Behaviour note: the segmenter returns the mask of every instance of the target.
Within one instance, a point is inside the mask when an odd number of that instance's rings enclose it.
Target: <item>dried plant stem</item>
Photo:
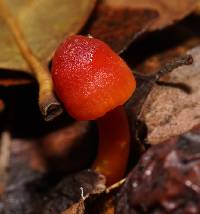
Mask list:
[[[0,0],[0,16],[2,17],[13,36],[19,49],[20,50],[22,55],[30,67],[32,71],[32,73],[38,82],[39,84],[39,103],[40,109],[46,121],[47,120],[48,121],[54,118],[59,115],[62,111],[62,109],[61,105],[56,98],[53,91],[53,83],[47,66],[43,65],[39,59],[35,56],[29,47],[23,34],[21,30],[18,22],[14,16],[10,13],[9,8],[5,5],[4,0]]]

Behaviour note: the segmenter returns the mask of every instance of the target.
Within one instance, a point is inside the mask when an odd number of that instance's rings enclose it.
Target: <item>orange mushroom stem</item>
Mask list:
[[[99,144],[97,156],[95,161],[93,164],[92,168],[96,171],[104,175],[105,175],[107,184],[108,186],[113,184],[123,178],[126,170],[129,155],[130,135],[127,117],[126,113],[123,106],[120,106],[115,109],[110,111],[104,116],[98,119],[97,121],[99,132]]]

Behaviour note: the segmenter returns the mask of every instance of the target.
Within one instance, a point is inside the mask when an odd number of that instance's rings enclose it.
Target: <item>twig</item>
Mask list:
[[[157,81],[164,75],[171,72],[172,71],[177,68],[184,65],[189,65],[193,63],[193,59],[191,55],[183,55],[185,56],[178,57],[171,62],[165,64],[164,67],[162,67],[159,71],[154,74],[155,80]]]
[[[13,36],[20,51],[22,55],[26,61],[29,65],[32,71],[32,73],[37,80],[39,84],[39,106],[42,113],[44,117],[47,121],[51,120],[57,116],[61,113],[62,113],[62,109],[61,105],[56,98],[53,91],[53,83],[49,72],[47,66],[43,65],[40,61],[33,53],[29,47],[23,34],[21,30],[18,22],[16,18],[10,13],[9,8],[5,5],[4,0],[0,0],[0,16],[2,17]]]
[[[126,180],[126,178],[125,178],[121,180],[108,187],[106,190],[106,193],[108,193],[113,190],[119,187],[123,184],[124,184],[124,183]]]

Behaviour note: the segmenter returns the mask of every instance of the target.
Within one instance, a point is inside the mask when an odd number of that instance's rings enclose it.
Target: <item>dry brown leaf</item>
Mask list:
[[[183,66],[176,69],[169,75],[167,82],[174,85],[179,84],[185,85],[189,92],[187,92],[178,87],[172,87],[156,86],[148,97],[143,107],[140,117],[141,120],[145,121],[148,128],[148,132],[147,141],[152,144],[156,144],[172,137],[173,136],[179,135],[189,130],[196,125],[200,123],[200,84],[199,86],[200,78],[200,47],[197,47],[187,52],[187,53],[192,55],[194,59],[194,63],[189,66]]]
[[[20,0],[6,0],[7,5],[8,5],[12,12],[17,18],[27,41],[34,54],[41,60],[46,63],[49,61],[55,49],[62,40],[66,36],[77,33],[84,24],[88,17],[94,6],[95,0],[75,0],[77,1],[69,0],[50,0],[52,1],[44,0],[34,0],[30,1]],[[17,47],[13,38],[8,31],[7,27],[4,24],[0,18],[0,50],[1,48],[0,57],[0,68],[4,68],[12,70],[17,70],[30,71],[30,69],[26,62],[21,55]]]
[[[195,0],[176,0],[172,1],[160,0],[139,0],[141,1],[133,0],[117,0],[119,1],[111,0],[105,0],[108,4],[113,5],[113,4],[117,7],[118,7],[122,5],[128,7],[133,7],[137,9],[144,9],[144,8],[157,11],[159,13],[159,17],[155,20],[153,24],[150,28],[152,30],[160,29],[165,27],[175,22],[176,21],[181,19],[192,12],[196,7],[197,1]]]
[[[152,22],[158,15],[156,11],[148,9],[140,9],[138,10],[134,8],[121,6],[121,7],[116,9],[114,5],[108,5],[104,1],[99,4],[94,13],[93,18],[89,24],[87,29],[87,33],[91,34],[93,37],[98,38],[109,44],[112,48],[114,50],[119,53],[126,49],[129,44],[135,39],[148,29]]]
[[[200,176],[199,172],[200,168],[200,126],[198,126],[184,134],[171,139],[162,144],[151,147],[141,158],[139,162],[133,170],[129,174],[124,185],[121,189],[118,195],[118,199],[116,205],[116,214],[137,214],[144,213],[159,214],[179,213],[196,214],[200,213]]]
[[[103,0],[98,4],[95,12],[88,26],[87,31],[89,33],[93,36],[101,39],[109,44],[114,50],[118,52],[122,52],[132,41],[145,32],[163,28],[174,23],[175,22],[182,19],[189,14],[195,9],[196,4],[196,0],[177,0],[173,1],[157,0],[140,0],[142,1],[134,0]]]

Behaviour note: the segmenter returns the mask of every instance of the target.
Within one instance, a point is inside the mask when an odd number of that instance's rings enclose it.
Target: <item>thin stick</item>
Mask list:
[[[119,181],[108,187],[105,191],[107,193],[108,193],[113,190],[119,187],[123,184],[125,183],[126,179],[127,178],[123,178],[123,179]]]
[[[44,117],[47,121],[51,120],[57,116],[61,113],[62,113],[62,109],[61,105],[56,98],[53,91],[53,83],[49,72],[47,66],[43,65],[40,61],[33,53],[29,47],[23,34],[21,30],[18,22],[14,16],[10,13],[9,8],[5,5],[4,0],[0,0],[0,15],[4,20],[7,26],[12,34],[21,53],[24,58],[29,65],[32,71],[32,73],[37,80],[39,84],[39,106],[42,113]]]

